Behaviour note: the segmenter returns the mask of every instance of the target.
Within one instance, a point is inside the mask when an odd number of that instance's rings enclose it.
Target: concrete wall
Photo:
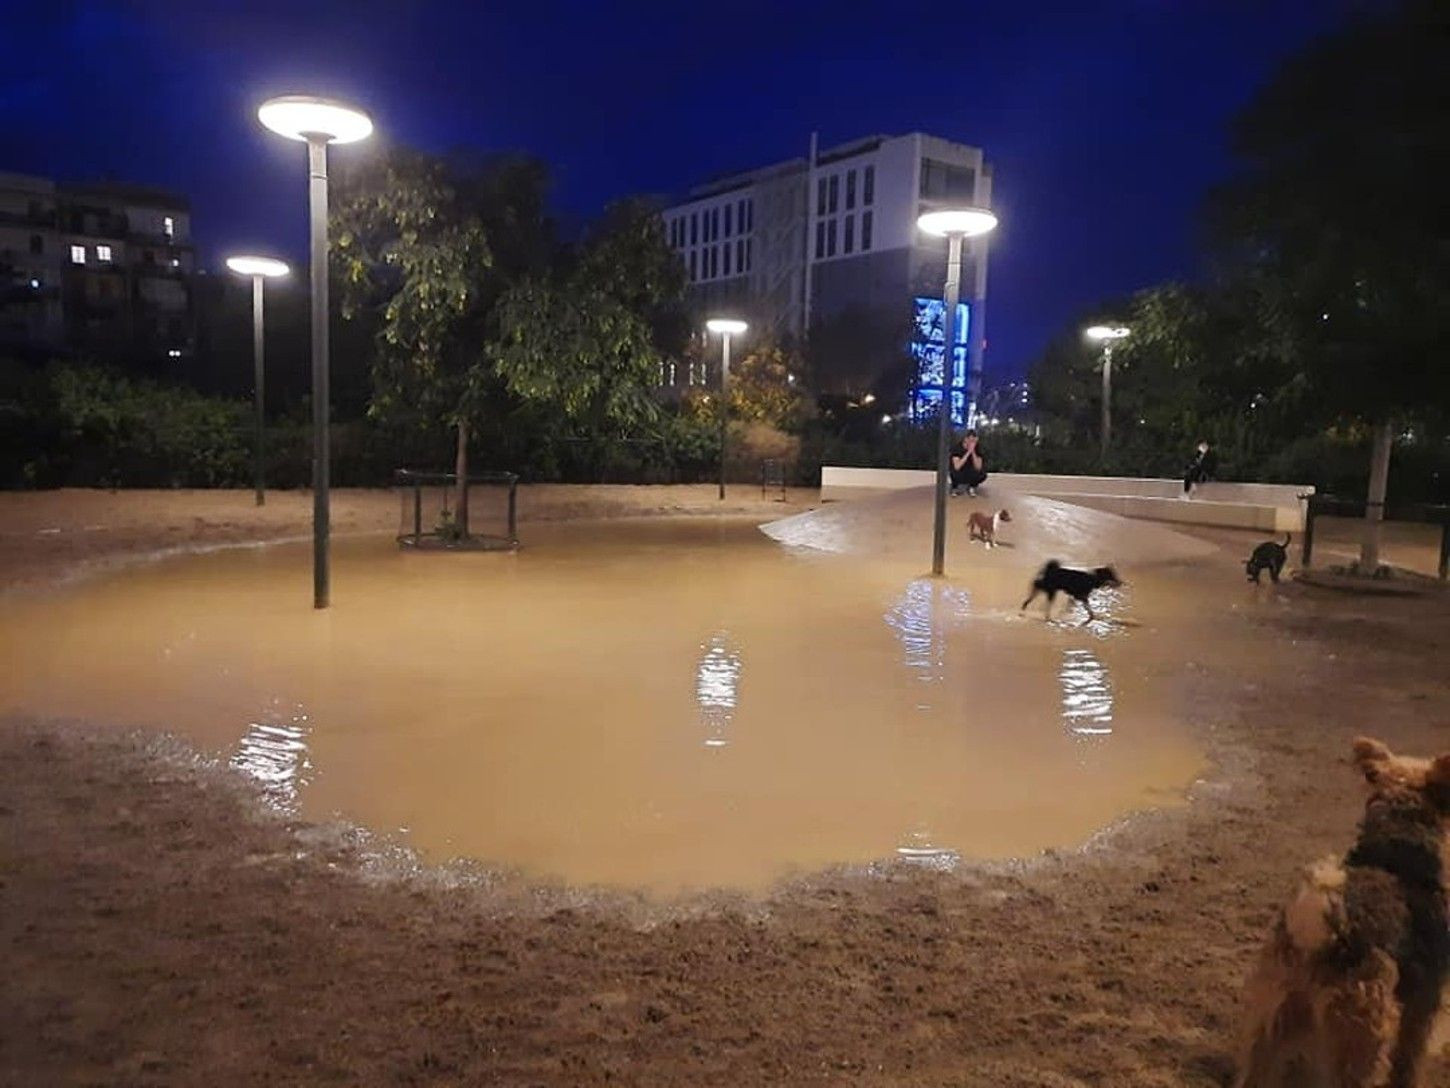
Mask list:
[[[1251,529],[1273,532],[1296,532],[1302,530],[1305,511],[1302,496],[1314,492],[1311,485],[1211,482],[1202,486],[1188,502],[1181,498],[1182,481],[1170,479],[993,473],[985,490],[990,494],[1017,492],[1052,498],[1129,517],[1170,522]],[[922,469],[887,469],[822,466],[822,501],[846,499],[883,491],[933,485],[936,473]]]

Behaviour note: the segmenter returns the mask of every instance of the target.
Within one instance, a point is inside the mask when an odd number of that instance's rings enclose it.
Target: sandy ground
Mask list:
[[[1369,599],[1289,584],[1213,626],[1214,636],[1183,650],[1181,699],[1215,765],[1185,806],[1137,817],[1084,850],[946,875],[895,868],[874,876],[829,873],[758,900],[700,901],[670,909],[561,889],[482,885],[371,861],[366,839],[346,829],[287,822],[258,805],[251,786],[167,740],[63,723],[7,723],[0,734],[0,1083],[8,1085],[679,1085],[1162,1086],[1227,1084],[1238,986],[1275,910],[1306,860],[1345,848],[1361,796],[1344,756],[1352,735],[1368,731],[1411,753],[1450,749],[1450,609],[1445,598]],[[111,561],[140,549],[286,536],[306,528],[305,496],[277,497],[259,520],[238,493],[0,495],[0,558],[8,585],[65,576],[82,560]],[[708,489],[545,489],[525,496],[525,516],[600,511],[714,509]],[[338,520],[350,529],[392,529],[398,512],[391,496],[341,495]],[[1231,624],[1273,633],[1278,645],[1267,682],[1246,681]],[[1223,548],[1194,568],[1240,593],[1246,539],[1218,533]],[[1424,1083],[1450,1087],[1450,1063],[1437,1059]]]

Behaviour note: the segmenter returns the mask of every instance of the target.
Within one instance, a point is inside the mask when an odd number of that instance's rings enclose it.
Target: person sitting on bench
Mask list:
[[[1197,446],[1195,455],[1186,468],[1183,485],[1183,497],[1190,497],[1197,486],[1213,478],[1217,468],[1217,457],[1206,440],[1201,440]]]
[[[949,464],[952,495],[960,494],[963,489],[970,495],[975,495],[976,489],[987,478],[984,457],[979,445],[976,430],[968,430],[956,447],[950,453]]]

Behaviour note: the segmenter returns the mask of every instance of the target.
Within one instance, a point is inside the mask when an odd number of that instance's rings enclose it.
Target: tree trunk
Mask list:
[[[1373,575],[1378,571],[1382,521],[1394,432],[1394,422],[1384,421],[1375,425],[1372,442],[1371,463],[1359,566],[1362,574]]]
[[[467,479],[468,475],[468,453],[467,448],[469,431],[467,422],[461,419],[457,424],[457,438],[455,468],[456,483],[455,518],[459,533],[466,538],[469,532]]]

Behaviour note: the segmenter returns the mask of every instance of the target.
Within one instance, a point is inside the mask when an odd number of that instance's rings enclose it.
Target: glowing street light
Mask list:
[[[1097,325],[1086,328],[1085,335],[1091,340],[1101,343],[1103,352],[1102,370],[1101,425],[1100,435],[1102,460],[1106,461],[1111,439],[1111,417],[1110,412],[1111,390],[1112,354],[1113,343],[1130,335],[1130,329],[1125,326],[1114,326]]]
[[[722,502],[725,497],[726,453],[726,420],[728,409],[728,394],[727,389],[730,355],[731,337],[744,334],[749,327],[744,320],[722,318],[713,318],[706,321],[708,332],[722,336],[722,362],[720,380],[719,437],[720,444],[719,485],[719,498]]]
[[[252,281],[253,312],[254,384],[255,414],[255,456],[254,479],[256,505],[263,506],[265,501],[264,456],[264,352],[263,282],[266,278],[283,276],[289,273],[288,264],[271,258],[252,256],[234,256],[226,259],[226,266],[234,273],[250,277]]]
[[[996,215],[985,208],[964,207],[928,212],[919,216],[917,225],[923,232],[948,238],[948,253],[946,265],[942,395],[939,417],[932,574],[939,576],[944,572],[946,513],[949,473],[949,441],[951,397],[951,377],[954,358],[955,317],[959,299],[961,255],[963,239],[987,234],[999,224]]]
[[[310,257],[312,371],[314,437],[313,482],[314,608],[328,608],[330,594],[329,547],[330,522],[329,407],[328,277],[327,207],[328,203],[327,144],[356,142],[372,133],[372,121],[365,113],[342,103],[312,96],[290,95],[270,99],[260,106],[257,116],[264,126],[282,136],[308,144],[309,195],[311,248]]]

